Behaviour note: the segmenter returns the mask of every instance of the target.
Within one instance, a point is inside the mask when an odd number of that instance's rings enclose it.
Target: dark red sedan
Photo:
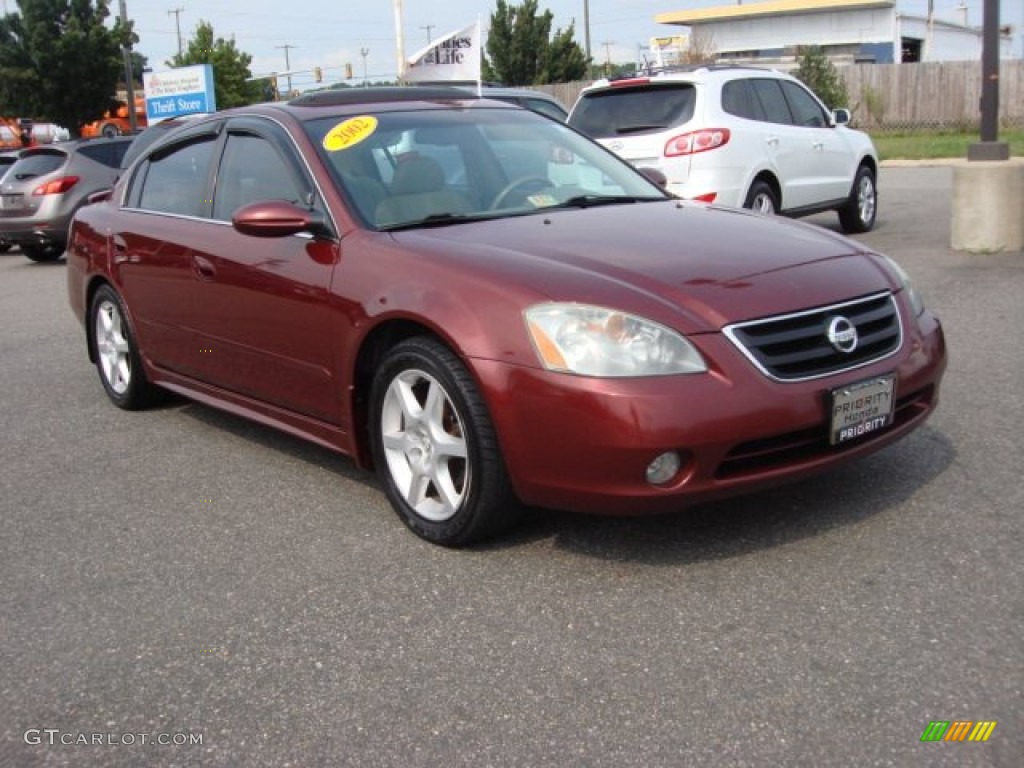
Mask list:
[[[197,118],[158,140],[125,172],[110,195],[78,212],[68,250],[69,296],[106,393],[121,408],[139,408],[165,389],[313,440],[376,470],[398,515],[420,536],[444,545],[463,545],[500,530],[522,504],[612,514],[654,513],[805,476],[877,450],[920,426],[935,407],[946,356],[942,329],[895,262],[835,233],[791,221],[673,199],[649,178],[564,125],[532,112],[453,90],[422,88],[334,91]]]

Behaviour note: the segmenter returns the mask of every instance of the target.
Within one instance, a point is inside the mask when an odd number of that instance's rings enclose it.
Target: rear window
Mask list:
[[[8,171],[10,179],[21,180],[33,178],[52,173],[60,169],[65,163],[68,155],[59,151],[48,150],[43,152],[33,153],[19,159]]]
[[[568,123],[576,129],[594,138],[606,138],[655,133],[684,124],[693,118],[696,93],[694,85],[687,83],[666,84],[646,84],[639,86],[612,87],[584,95],[571,114]]]

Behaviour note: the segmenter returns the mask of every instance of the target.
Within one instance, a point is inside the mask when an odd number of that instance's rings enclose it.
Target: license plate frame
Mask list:
[[[896,373],[889,373],[856,382],[831,390],[829,398],[830,416],[829,436],[831,445],[840,445],[859,438],[889,429],[894,424]]]

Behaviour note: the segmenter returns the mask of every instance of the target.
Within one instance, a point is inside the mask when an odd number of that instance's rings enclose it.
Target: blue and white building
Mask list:
[[[717,60],[780,65],[795,61],[801,47],[818,46],[836,63],[870,62],[885,63],[980,60],[982,49],[982,18],[968,19],[966,4],[956,9],[951,18],[939,18],[935,14],[915,15],[902,11],[900,0],[770,0],[766,2],[745,2],[695,10],[667,12],[655,16],[655,22],[676,27],[688,27],[692,46],[701,52],[714,54]],[[1012,29],[1004,25],[1000,35],[1000,53],[1003,58],[1011,57]]]

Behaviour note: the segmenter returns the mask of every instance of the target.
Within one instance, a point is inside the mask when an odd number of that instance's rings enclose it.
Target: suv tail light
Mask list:
[[[61,194],[71,189],[81,178],[77,176],[64,176],[41,185],[32,192],[32,196],[40,196],[54,194]]]
[[[714,149],[725,145],[730,140],[730,130],[725,128],[706,129],[679,135],[672,138],[665,145],[664,153],[665,157],[671,157],[698,153]]]

